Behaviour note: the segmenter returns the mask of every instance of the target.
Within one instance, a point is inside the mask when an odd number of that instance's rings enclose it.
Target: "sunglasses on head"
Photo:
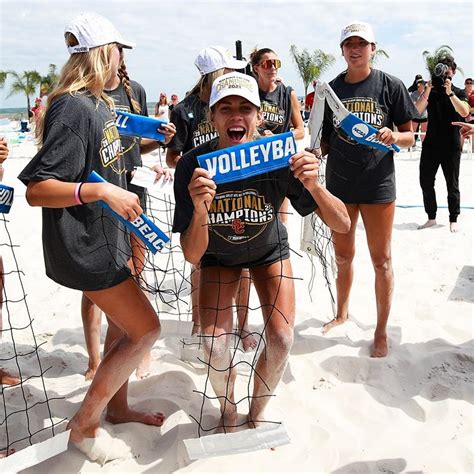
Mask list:
[[[270,69],[273,67],[277,68],[278,70],[281,66],[281,61],[278,59],[267,59],[258,64],[263,68],[266,69]]]

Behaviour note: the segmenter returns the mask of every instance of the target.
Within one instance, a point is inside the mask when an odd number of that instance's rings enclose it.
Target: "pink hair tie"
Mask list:
[[[76,184],[74,193],[74,197],[77,205],[83,205],[84,203],[81,198],[80,193],[81,188],[84,183],[82,182]]]

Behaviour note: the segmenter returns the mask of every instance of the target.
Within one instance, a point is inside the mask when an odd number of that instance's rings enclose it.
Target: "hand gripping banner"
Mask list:
[[[199,166],[209,171],[213,180],[217,184],[221,184],[240,180],[272,171],[283,168],[288,166],[289,158],[297,152],[297,146],[292,132],[285,133],[262,138],[255,141],[235,146],[198,156]]]
[[[7,186],[3,184],[0,184],[0,213],[4,213],[5,214],[9,213],[10,210],[13,202],[14,192],[14,188]]]
[[[170,241],[169,237],[162,231],[144,214],[142,214],[136,218],[133,222],[126,220],[110,208],[105,202],[100,200],[97,203],[112,214],[126,226],[131,231],[141,239],[150,250],[154,254],[162,249],[164,245]],[[107,181],[96,172],[92,171],[86,182],[91,183],[102,183]]]
[[[328,105],[339,122],[339,125],[347,135],[357,142],[364,145],[384,151],[395,151],[399,153],[400,149],[396,144],[386,145],[379,141],[376,137],[378,130],[352,113],[348,111],[330,86],[324,82],[318,82],[316,86],[315,95],[325,99]]]
[[[153,118],[135,114],[119,111],[115,111],[115,124],[117,127],[120,135],[133,136],[143,138],[149,138],[158,141],[165,142],[165,136],[161,133],[157,131],[161,126],[169,122],[165,120],[160,120]]]

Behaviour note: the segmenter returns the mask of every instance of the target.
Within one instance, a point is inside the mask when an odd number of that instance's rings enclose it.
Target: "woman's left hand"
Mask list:
[[[164,182],[165,181],[173,180],[173,175],[170,169],[166,168],[166,169],[162,168],[160,165],[156,164],[151,168],[156,174],[155,179],[155,183],[159,181],[163,175]]]
[[[299,179],[308,190],[314,186],[318,186],[320,159],[316,155],[305,150],[306,151],[298,152],[289,159],[290,168],[293,172],[295,178]]]
[[[174,123],[170,122],[171,123],[163,124],[158,130],[158,132],[164,135],[165,139],[164,143],[167,144],[169,143],[176,133],[176,127]]]
[[[378,132],[376,136],[378,140],[386,145],[389,145],[396,144],[399,138],[399,133],[393,131],[387,127],[382,127]]]

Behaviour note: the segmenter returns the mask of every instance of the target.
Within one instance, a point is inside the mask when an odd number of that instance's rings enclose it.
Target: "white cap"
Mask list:
[[[126,48],[131,48],[135,46],[135,43],[125,40],[110,21],[102,16],[91,12],[87,12],[76,17],[65,27],[65,33],[72,33],[78,41],[78,45],[68,47],[69,54],[88,52],[90,49],[112,43],[117,43]]]
[[[209,106],[211,107],[224,98],[230,96],[240,96],[247,100],[259,108],[260,108],[260,101],[257,81],[251,76],[236,72],[232,72],[223,75],[214,80],[211,91]]]
[[[375,43],[375,37],[371,26],[367,23],[359,21],[355,21],[348,24],[342,29],[340,39],[340,46],[347,39],[351,37],[357,36],[362,38],[370,43]]]
[[[202,76],[223,68],[234,69],[244,69],[247,65],[247,61],[234,59],[230,52],[221,46],[213,46],[205,48],[201,51],[195,60],[195,64]]]

